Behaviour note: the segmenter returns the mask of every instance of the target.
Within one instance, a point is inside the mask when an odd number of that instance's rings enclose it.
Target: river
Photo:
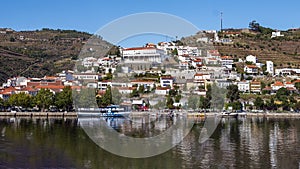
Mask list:
[[[117,169],[121,168],[142,169],[151,169],[155,168],[162,169],[189,168],[272,168],[299,168],[300,164],[300,119],[270,118],[230,118],[222,119],[212,136],[204,143],[199,143],[199,136],[202,123],[195,124],[190,132],[179,145],[162,154],[147,158],[128,158],[115,155],[101,148],[92,141],[81,127],[77,119],[55,119],[39,118],[35,119],[29,118],[4,118],[0,119],[0,168],[95,168],[104,169],[108,168]],[[115,120],[114,126],[118,131],[118,127],[125,123],[123,120]],[[145,127],[137,127],[138,130],[145,130]]]

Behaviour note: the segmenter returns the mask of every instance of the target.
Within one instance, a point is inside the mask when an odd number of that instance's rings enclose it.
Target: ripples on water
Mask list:
[[[183,140],[181,144],[163,154],[153,157],[142,159],[136,159],[124,158],[110,153],[98,147],[92,142],[80,127],[77,120],[67,119],[0,119],[0,168],[139,168],[161,168],[165,169],[170,168],[257,168],[298,168],[300,160],[300,119],[292,119],[242,118],[244,119],[222,119],[215,132],[207,141],[202,144],[199,143],[199,138],[203,123],[199,123],[195,125],[188,136]],[[150,123],[145,124],[139,123],[137,124],[119,119],[114,119],[110,124],[118,131],[137,136],[154,135],[164,130],[164,126],[169,126],[173,123],[166,119],[161,121],[161,125],[155,126]],[[136,135],[135,132],[140,132]]]

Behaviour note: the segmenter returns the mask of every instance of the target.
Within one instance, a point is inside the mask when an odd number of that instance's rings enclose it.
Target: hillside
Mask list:
[[[219,33],[220,38],[225,38],[230,39],[233,41],[228,43],[214,42],[209,46],[218,49],[222,56],[226,55],[231,56],[237,59],[240,58],[244,59],[248,55],[255,55],[260,62],[264,62],[270,60],[274,62],[276,68],[283,67],[289,67],[300,68],[300,30],[294,30],[284,31],[280,32],[285,36],[281,37],[271,38],[271,33],[259,33],[251,32],[245,33],[240,30],[236,30],[232,29],[234,30],[227,31],[223,33]],[[197,35],[185,38],[184,39],[184,43],[192,45],[203,46],[203,44],[199,45],[195,42],[201,35],[199,32]]]
[[[52,75],[63,70],[73,69],[76,60],[83,46],[91,36],[90,34],[73,30],[57,30],[45,29],[33,31],[22,31],[18,32],[13,30],[5,32],[6,29],[0,29],[0,84],[4,82],[8,78],[15,76],[36,77],[41,77],[45,75]]]

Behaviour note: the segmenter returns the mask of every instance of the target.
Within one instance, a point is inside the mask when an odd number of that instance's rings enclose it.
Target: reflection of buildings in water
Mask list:
[[[262,132],[257,125],[257,123],[255,123],[256,119],[245,119],[240,127],[241,129],[241,142],[244,150],[249,153],[249,159],[250,157],[251,161],[256,162],[253,164],[258,164],[260,159],[259,158],[259,152],[261,151],[262,147],[261,143],[263,142],[263,136]],[[255,166],[258,167],[260,166]]]
[[[236,132],[236,130],[235,129],[231,131],[231,128],[236,126],[237,125],[233,123],[236,123],[235,119],[226,119],[226,121],[224,125],[225,127],[221,132],[220,140],[219,145],[220,143],[220,150],[222,153],[223,154],[222,159],[219,160],[223,161],[221,163],[225,164],[229,162],[232,163],[233,163],[232,158],[234,155],[236,150],[237,144],[236,146],[235,141],[231,140],[231,135],[230,137],[231,132]],[[231,165],[230,163],[229,165]]]
[[[166,118],[158,118],[146,116],[139,116],[141,117],[121,118],[114,118],[106,119],[106,121],[107,125],[117,130],[121,133],[125,134],[134,135],[138,133],[144,136],[154,136],[166,130],[171,126],[171,122]]]
[[[274,125],[274,129],[270,131],[269,138],[269,144],[270,160],[272,168],[276,167],[277,165],[277,149],[278,141],[279,137],[278,139],[279,132],[278,123],[277,121]]]

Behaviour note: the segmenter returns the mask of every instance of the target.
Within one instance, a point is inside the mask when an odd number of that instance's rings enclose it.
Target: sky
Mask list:
[[[201,30],[220,30],[220,13],[223,12],[223,28],[247,28],[250,21],[255,20],[262,25],[276,29],[283,30],[300,27],[300,14],[299,10],[300,2],[299,0],[272,1],[264,0],[240,1],[236,0],[187,0],[183,1],[175,0],[109,0],[53,0],[49,1],[45,0],[27,0],[23,1],[12,0],[1,2],[0,19],[0,27],[8,27],[17,30],[34,30],[43,28],[62,29],[70,29],[93,33],[121,17],[137,13],[148,12],[162,12],[180,17],[190,22],[196,26]],[[161,39],[167,39],[162,36]]]

